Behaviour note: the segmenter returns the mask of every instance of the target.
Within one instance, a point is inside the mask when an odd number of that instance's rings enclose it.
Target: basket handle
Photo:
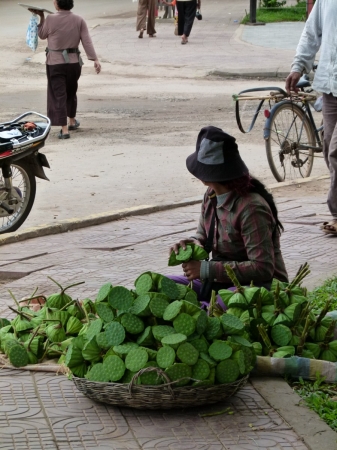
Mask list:
[[[164,386],[168,386],[167,387],[172,398],[176,397],[175,396],[171,385],[172,383],[168,376],[167,375],[164,371],[157,367],[148,367],[143,369],[142,369],[134,375],[129,384],[128,388],[130,396],[132,396],[132,388],[134,387],[135,383],[140,376],[145,373],[154,371],[158,373],[157,374],[165,379],[166,383]]]

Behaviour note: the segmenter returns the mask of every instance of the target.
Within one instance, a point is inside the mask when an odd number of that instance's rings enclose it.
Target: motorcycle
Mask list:
[[[38,152],[44,145],[50,131],[51,125],[49,118],[41,114],[31,111],[23,114],[10,122],[0,123],[0,234],[11,232],[17,230],[24,222],[27,218],[31,210],[34,203],[36,191],[36,177],[50,181],[45,174],[43,167],[50,168],[49,164],[45,155]],[[25,120],[30,116],[37,117],[38,121],[31,121]]]

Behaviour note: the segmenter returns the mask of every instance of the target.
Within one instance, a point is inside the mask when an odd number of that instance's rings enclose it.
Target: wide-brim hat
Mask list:
[[[186,165],[189,172],[202,181],[209,182],[223,182],[239,178],[249,173],[248,169],[242,159],[239,153],[235,138],[226,133],[219,128],[213,126],[209,126],[201,129],[198,136],[196,146],[196,151],[186,158]]]

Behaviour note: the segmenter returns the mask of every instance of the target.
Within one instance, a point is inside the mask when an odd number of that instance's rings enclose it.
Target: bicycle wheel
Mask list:
[[[270,135],[266,142],[266,151],[268,161],[271,171],[278,182],[295,179],[301,177],[308,177],[312,170],[314,155],[313,148],[316,144],[314,133],[308,117],[300,107],[290,102],[280,103],[271,119],[269,127],[270,129]]]

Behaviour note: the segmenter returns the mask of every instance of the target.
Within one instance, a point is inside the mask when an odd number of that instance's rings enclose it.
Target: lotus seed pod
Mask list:
[[[232,348],[223,341],[214,341],[210,346],[208,350],[209,355],[216,361],[221,361],[229,358],[232,354]]]
[[[216,379],[218,383],[223,384],[227,383],[231,383],[237,380],[240,374],[240,372],[238,364],[233,360],[230,359],[222,361],[217,365],[216,370]]]
[[[86,341],[83,335],[81,335],[72,339],[72,340],[71,344],[75,346],[81,350],[83,350],[84,346],[86,342]]]
[[[82,351],[82,355],[84,359],[93,363],[99,362],[102,358],[102,351],[100,347],[98,345],[96,340],[96,336],[95,335],[92,339],[85,344]]]
[[[300,337],[294,334],[293,334],[291,339],[289,343],[289,345],[294,346],[298,346],[300,343]]]
[[[88,341],[101,332],[103,325],[103,323],[101,319],[99,318],[97,318],[91,322],[90,323],[85,333],[85,337]]]
[[[216,367],[211,367],[210,372],[210,376],[209,374],[208,380],[212,383],[210,384],[214,385],[216,380],[215,375],[216,377]]]
[[[291,346],[283,346],[278,348],[277,347],[277,352],[284,352],[291,356],[294,356],[295,354],[295,347]]]
[[[183,306],[181,310],[181,312],[183,312],[192,316],[196,315],[196,314],[200,313],[200,304],[196,305],[192,303],[185,300],[182,300]]]
[[[10,349],[15,346],[19,345],[19,343],[17,339],[15,339],[14,335],[9,335],[5,337],[7,338],[3,338],[2,342],[3,348],[3,352],[7,354],[7,356],[8,356]]]
[[[210,341],[217,338],[221,337],[223,331],[222,330],[220,319],[217,317],[209,317],[208,319],[208,323],[207,328],[204,334],[206,339]]]
[[[271,289],[269,290],[274,291],[278,288],[278,285],[281,290],[285,290],[289,284],[289,283],[278,281],[280,280],[274,279],[272,280]]]
[[[83,326],[83,324],[80,320],[73,316],[69,318],[69,319],[66,326],[66,334],[69,335],[76,335],[79,333]]]
[[[289,352],[285,351],[275,351],[277,352],[273,353],[272,357],[277,358],[287,358],[292,356]]]
[[[270,326],[273,326],[275,321],[276,317],[275,313],[269,312],[262,312],[261,317],[262,315],[263,320]]]
[[[12,322],[11,324],[17,333],[34,328],[34,323],[25,319],[23,319],[19,316],[17,316]]]
[[[74,375],[80,378],[84,378],[88,371],[88,367],[86,363],[83,363],[78,366],[72,368],[71,371]]]
[[[184,299],[188,291],[187,288],[187,286],[180,284],[176,284],[177,289],[178,291],[178,295],[177,300],[181,300]]]
[[[333,319],[331,316],[327,316],[327,315],[322,319],[321,324],[322,325],[328,329],[331,324],[333,320]]]
[[[254,305],[260,296],[260,288],[256,287],[247,287],[249,288],[244,288],[244,290],[243,294],[246,300],[249,305]]]
[[[184,249],[181,247],[179,247],[178,255],[177,253],[175,256],[177,261],[181,262],[180,263],[184,262],[188,262],[191,259],[193,251],[192,248],[189,244],[187,244],[185,249]]]
[[[0,318],[0,329],[9,325],[10,325],[10,321],[8,319],[4,318]]]
[[[86,373],[85,378],[91,381],[102,382],[108,382],[109,380],[109,375],[105,369],[103,363],[98,363],[93,366],[92,366],[90,370]]]
[[[181,362],[189,365],[192,366],[198,361],[199,357],[199,352],[194,346],[187,342],[180,345],[177,350],[177,356]]]
[[[152,277],[150,272],[145,272],[138,277],[135,282],[136,291],[138,295],[146,294],[147,293],[153,290],[153,282]]]
[[[108,381],[115,382],[115,381],[119,381],[124,375],[126,369],[123,361],[120,357],[116,356],[108,356],[108,357],[104,359],[103,366],[104,370],[107,372],[108,376]]]
[[[174,320],[173,322],[173,326],[176,332],[179,333],[183,334],[187,336],[193,334],[196,328],[196,321],[189,315],[185,313],[180,313]]]
[[[302,353],[302,357],[305,358],[312,359],[316,359],[313,354],[313,353],[308,350],[304,349],[303,349]]]
[[[337,357],[337,340],[336,340],[329,342],[329,350],[332,351]],[[310,351],[310,348],[309,349]]]
[[[109,304],[115,309],[119,311],[127,311],[132,307],[133,303],[133,297],[131,292],[126,288],[122,286],[117,286],[112,288],[109,294],[108,299]]]
[[[286,326],[281,324],[282,325],[276,325],[272,327],[271,332],[271,337],[277,346],[284,346],[288,345],[292,337],[292,333],[290,329]]]
[[[308,299],[305,296],[301,295],[290,295],[290,304],[294,304],[294,303],[302,305],[302,307],[306,305],[308,303]]]
[[[253,341],[252,346],[256,355],[258,356],[262,356],[262,346],[260,342],[254,342]]]
[[[210,367],[208,363],[204,360],[202,359],[198,359],[198,360],[192,369],[192,378],[196,379],[197,380],[205,380],[209,377],[210,373]]]
[[[245,370],[243,374],[245,375],[251,372],[252,371],[256,363],[256,355],[254,350],[253,347],[249,348],[244,346],[242,346],[241,351],[243,352],[244,356],[244,358]]]
[[[138,334],[144,331],[144,323],[140,318],[135,315],[130,313],[127,313],[123,315],[121,319],[121,323],[124,327],[126,331],[132,334]]]
[[[85,314],[82,307],[82,310],[77,303],[74,304],[70,305],[67,309],[67,311],[70,315],[75,317],[81,320],[85,318]]]
[[[199,307],[200,309],[200,304],[198,300],[198,298],[196,292],[188,287],[186,287],[186,294],[183,299],[187,302],[191,303],[194,305]],[[177,286],[179,286],[178,283]]]
[[[290,305],[290,300],[286,292],[282,291],[279,294],[279,300],[283,308],[285,308]]]
[[[159,296],[153,296],[153,297],[150,302],[149,306],[152,313],[155,317],[159,318],[163,318],[164,313],[166,309],[169,305],[169,301],[166,300],[166,299]]]
[[[325,350],[321,352],[319,359],[332,362],[337,362],[337,358],[335,354],[330,350]],[[11,351],[13,350],[12,348]]]
[[[153,335],[156,340],[161,342],[162,338],[170,334],[174,334],[176,333],[173,327],[172,327],[168,325],[155,325],[157,326],[152,326],[152,331]]]
[[[289,325],[291,325],[291,321],[289,320],[288,316],[283,313],[279,313],[281,314],[278,314],[274,321],[273,326],[280,324]]]
[[[301,305],[297,303],[294,303],[290,305],[284,310],[284,314],[288,316],[290,321],[294,323],[295,322],[296,322],[300,315],[302,310],[302,306]]]
[[[81,350],[72,344],[68,347],[66,354],[64,362],[66,366],[70,368],[78,366],[84,363],[84,359]]]
[[[179,333],[174,333],[176,334],[171,334],[166,336],[162,338],[161,342],[163,345],[167,345],[173,348],[173,349],[177,349],[181,343],[183,343],[187,340],[187,336],[183,334]]]
[[[96,309],[95,305],[92,301],[91,299],[87,298],[82,301],[82,308],[86,310],[89,315],[91,313],[94,314],[96,313]]]
[[[248,303],[244,296],[239,292],[237,292],[229,299],[228,303],[228,307],[238,307],[244,309],[244,310],[248,308]]]
[[[27,365],[28,364],[37,364],[38,362],[39,361],[37,356],[31,352],[29,351],[27,351],[28,361]],[[64,356],[63,354],[62,356]]]
[[[270,291],[263,287],[261,287],[260,290],[260,296],[261,304],[264,305],[274,305],[274,298]]]
[[[175,387],[181,387],[186,385],[189,384],[192,373],[192,370],[190,366],[186,364],[182,363],[176,363],[171,366],[165,370],[165,372],[171,381],[181,380],[173,385]]]
[[[164,276],[161,276],[161,277],[158,284],[158,292],[163,293],[168,296],[171,300],[175,300],[178,297],[179,293],[176,283],[172,280]]]
[[[43,349],[43,347],[41,339],[38,337],[34,337],[34,338],[27,341],[23,344],[25,349],[29,352],[33,354],[38,357],[40,357],[42,353]]]
[[[50,342],[61,342],[65,340],[66,338],[66,334],[64,328],[59,324],[52,324],[48,326],[47,326],[45,330],[45,332]]]
[[[156,360],[157,355],[157,351],[152,349],[148,347],[138,347],[142,349],[143,349],[148,353],[149,359],[150,360]]]
[[[15,367],[22,367],[27,365],[29,361],[27,352],[25,348],[23,346],[19,345],[14,345],[9,349],[8,356],[9,359],[11,364]]]
[[[143,332],[137,339],[137,344],[143,346],[150,346],[154,344],[154,339],[151,326],[149,326],[145,328]]]
[[[193,251],[191,259],[197,261],[199,261],[207,259],[209,255],[208,254],[204,248],[194,243],[187,244],[191,246]]]
[[[113,321],[114,319],[114,313],[110,305],[102,302],[96,304],[96,311],[97,315],[101,318],[104,323],[109,323]]]
[[[97,344],[100,348],[104,350],[108,350],[111,348],[110,343],[105,332],[101,332],[96,335],[96,340]]]
[[[49,320],[52,320],[59,321],[65,329],[66,324],[71,316],[65,309],[64,311],[54,310],[50,308],[49,307],[47,314]]]
[[[112,284],[108,282],[109,283],[106,283],[100,288],[95,301],[97,303],[107,301],[108,296],[112,288]]]
[[[245,337],[237,335],[234,335],[229,338],[234,342],[246,347],[250,348],[252,347],[252,343],[248,341]]]
[[[171,321],[172,320],[179,315],[180,312],[183,306],[183,302],[181,301],[176,300],[167,306],[163,315],[163,319],[167,321]]]
[[[151,311],[149,305],[151,299],[150,295],[144,294],[136,298],[130,310],[131,313],[141,317],[151,316]]]
[[[245,311],[243,309],[235,307],[236,308],[232,307],[227,309],[226,314],[233,315],[238,318],[240,318]]]
[[[125,359],[125,367],[130,370],[136,372],[144,368],[148,360],[148,354],[144,349],[139,348],[130,350]]]
[[[112,356],[116,355],[115,350],[114,352],[113,347],[111,347],[105,354],[103,357],[103,362],[108,356]],[[118,354],[117,356],[119,356]]]
[[[142,374],[139,378],[142,385],[159,385],[163,383],[162,377],[160,377],[156,371],[152,371],[154,372],[147,372]],[[154,361],[148,361],[145,365],[144,369],[145,368],[150,367],[158,367],[158,364]]]
[[[244,352],[241,350],[240,350],[233,353],[232,358],[238,365],[240,373],[241,374],[243,375],[245,373],[246,369]]]
[[[224,331],[227,335],[242,335],[244,331],[245,327],[243,322],[239,319],[236,317],[232,315],[223,314],[220,318],[221,324]]]
[[[239,319],[240,319],[240,320],[245,326],[249,326],[252,319],[251,318],[248,310],[247,310],[243,312]]]
[[[67,305],[72,301],[72,298],[68,295],[64,293],[60,293],[58,294],[53,294],[47,298],[46,305],[51,308],[55,308],[59,310],[66,306]]]
[[[189,342],[200,352],[207,353],[208,353],[209,344],[207,342],[205,338],[201,337],[202,338],[195,339]]]
[[[113,350],[115,353],[116,354],[122,358],[125,358],[129,352],[133,349],[137,349],[139,346],[137,343],[133,342],[128,342],[128,343],[117,345],[113,347]]]
[[[328,330],[328,328],[322,325],[319,325],[315,330],[315,342],[320,342],[324,341],[326,334]]]
[[[114,346],[122,344],[125,338],[125,328],[120,323],[116,322],[112,322],[108,324],[107,324],[105,328],[105,331],[108,341],[111,346]]]
[[[164,346],[159,349],[157,353],[156,360],[159,367],[165,369],[172,365],[174,363],[176,355],[174,349],[168,346]]]
[[[227,307],[229,306],[229,302],[232,297],[233,297],[234,293],[233,291],[225,289],[223,289],[218,291],[218,296],[219,294],[224,303]]]
[[[217,364],[217,362],[206,353],[200,352],[200,358],[207,362],[212,370]]]
[[[131,371],[127,369],[126,368],[125,373],[121,381],[121,382],[125,384],[126,383],[130,383],[132,379],[137,373],[138,372],[135,372]],[[138,378],[135,383],[137,385],[141,384],[140,378]]]

